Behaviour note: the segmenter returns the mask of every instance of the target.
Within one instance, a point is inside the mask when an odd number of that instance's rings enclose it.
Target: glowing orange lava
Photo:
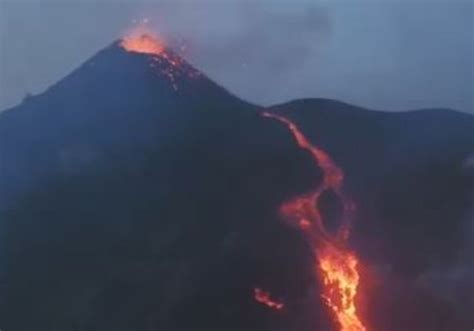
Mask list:
[[[344,175],[342,171],[332,160],[326,152],[312,145],[294,123],[282,116],[265,112],[262,115],[279,121],[288,127],[299,147],[309,152],[317,166],[322,170],[323,176],[321,184],[311,192],[284,203],[281,207],[281,213],[296,224],[305,234],[307,239],[314,251],[316,270],[322,284],[322,298],[333,313],[341,331],[363,331],[367,330],[357,313],[356,304],[356,299],[360,278],[357,268],[359,262],[355,254],[347,248],[347,241],[349,234],[349,223],[354,207],[353,203],[343,195],[342,190]],[[336,234],[332,234],[327,231],[318,207],[322,194],[327,191],[332,191],[342,203],[343,209],[342,221]]]
[[[146,54],[150,56],[150,66],[169,81],[174,90],[178,90],[179,81],[183,79],[193,79],[199,77],[200,73],[189,65],[179,56],[173,52],[167,49],[164,41],[156,36],[153,32],[144,26],[138,26],[121,39],[120,46],[128,52]]]
[[[164,52],[165,48],[164,43],[156,37],[149,33],[144,32],[140,34],[133,33],[129,35],[122,38],[121,42],[121,46],[126,50],[130,52],[149,54],[160,56]]]
[[[263,290],[259,288],[255,288],[254,291],[254,297],[256,301],[268,307],[273,309],[280,310],[284,308],[284,304],[275,300],[271,299],[270,293]]]

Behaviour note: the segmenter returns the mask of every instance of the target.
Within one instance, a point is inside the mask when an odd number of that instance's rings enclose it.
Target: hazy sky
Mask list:
[[[54,1],[26,0],[0,0],[0,109],[15,105],[28,93],[38,94],[71,71],[100,49],[106,46],[133,25],[133,21],[148,18],[151,26],[173,45],[184,43],[188,48],[185,58],[217,82],[243,98],[260,104],[267,105],[303,97],[327,97],[378,109],[393,110],[434,107],[448,107],[474,113],[473,93],[474,89],[474,1],[470,0],[343,0],[291,0],[261,1],[257,0],[167,1],[60,0]]]

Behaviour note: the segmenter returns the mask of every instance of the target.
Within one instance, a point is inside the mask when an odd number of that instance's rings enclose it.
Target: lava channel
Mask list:
[[[295,223],[304,234],[314,253],[315,273],[317,280],[321,282],[322,288],[321,298],[332,313],[340,331],[366,331],[367,329],[358,313],[356,306],[356,297],[358,293],[360,278],[358,270],[359,261],[355,253],[348,249],[348,239],[350,232],[350,223],[355,205],[342,193],[342,186],[344,178],[344,173],[333,161],[325,151],[311,144],[305,136],[294,123],[285,117],[273,113],[263,112],[262,116],[274,119],[284,124],[290,131],[299,147],[310,153],[314,162],[322,171],[323,176],[320,185],[308,193],[297,197],[285,203],[279,208],[284,217]],[[343,207],[341,223],[335,234],[330,233],[326,228],[322,214],[318,208],[322,194],[328,191],[333,192],[341,202]]]

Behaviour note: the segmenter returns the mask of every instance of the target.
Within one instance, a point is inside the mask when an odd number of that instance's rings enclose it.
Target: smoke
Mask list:
[[[148,6],[136,14],[139,17],[150,17],[149,24],[166,37],[175,48],[180,48],[182,44],[186,45],[187,51],[184,55],[187,59],[217,82],[229,88],[245,99],[262,104],[268,104],[285,100],[288,92],[296,88],[291,81],[309,67],[314,67],[329,43],[332,29],[329,9],[324,5],[309,1],[303,1],[291,6],[284,2],[252,1],[240,1],[234,0],[222,2],[197,2],[181,1]],[[283,82],[277,85],[268,82]]]
[[[433,295],[443,302],[448,302],[452,307],[456,307],[460,316],[469,316],[474,309],[474,298],[472,295],[474,289],[474,213],[472,213],[469,218],[467,226],[466,237],[463,246],[460,251],[457,259],[449,265],[441,266],[435,269],[429,270],[419,276],[417,280],[418,285],[426,289]]]
[[[474,309],[474,296],[471,295],[474,293],[474,186],[470,195],[470,202],[471,209],[466,212],[463,223],[464,227],[462,232],[463,236],[459,239],[459,247],[456,259],[447,265],[442,265],[428,270],[420,275],[417,280],[418,284],[439,298],[452,304],[456,307],[464,308],[466,313],[470,314]],[[466,158],[462,165],[467,176],[472,176],[474,168],[474,153]]]
[[[463,164],[463,168],[467,170],[468,172],[473,171],[474,171],[474,153],[467,157]]]

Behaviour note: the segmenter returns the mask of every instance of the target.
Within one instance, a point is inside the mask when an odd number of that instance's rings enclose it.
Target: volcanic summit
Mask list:
[[[473,184],[473,170],[464,166],[474,150],[474,117],[451,110],[433,109],[395,113],[369,110],[326,99],[305,99],[265,108],[248,103],[219,86],[151,35],[139,34],[112,43],[40,95],[33,96],[0,114],[0,149],[2,153],[0,179],[1,224],[6,250],[2,271],[0,328],[9,331],[52,330],[177,330],[238,330],[283,331],[348,330],[387,331],[454,330],[472,327],[473,298],[465,298],[463,306],[456,303],[473,289],[472,279],[459,279],[457,290],[449,285],[449,270],[459,267],[469,269],[463,238],[468,226]],[[346,284],[348,303],[334,290],[344,277],[332,278],[332,271],[349,271],[358,282],[358,295]],[[349,263],[339,270],[322,258],[316,260],[330,271],[320,275],[314,256],[326,257],[324,247],[339,257],[350,257]],[[341,313],[340,306],[351,312],[357,303],[357,317]],[[351,222],[346,228],[344,215],[349,211]],[[314,225],[323,219],[324,227]]]

